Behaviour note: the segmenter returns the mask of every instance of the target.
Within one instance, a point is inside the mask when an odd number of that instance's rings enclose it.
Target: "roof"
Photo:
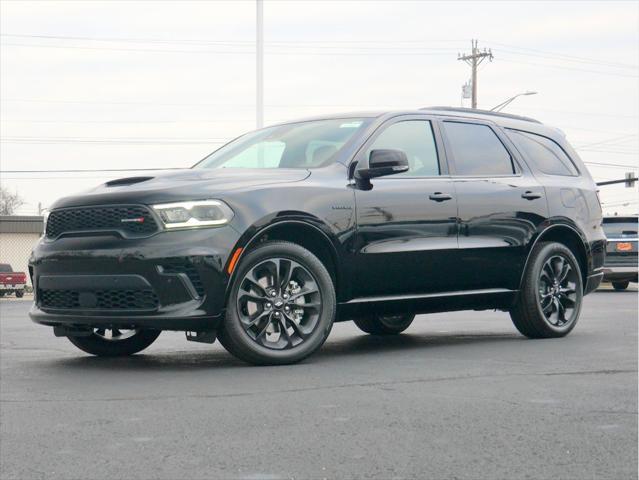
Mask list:
[[[43,216],[21,216],[13,215],[9,216],[5,215],[0,215],[0,233],[24,233],[41,234],[43,231]]]

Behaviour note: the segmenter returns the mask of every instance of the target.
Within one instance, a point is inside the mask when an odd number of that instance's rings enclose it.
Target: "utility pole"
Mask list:
[[[263,127],[264,119],[263,78],[263,47],[264,43],[263,34],[263,0],[256,0],[256,128],[259,129]]]
[[[480,51],[477,46],[479,41],[475,40],[471,40],[472,51],[470,55],[464,55],[458,54],[458,60],[462,60],[471,66],[472,73],[471,75],[472,97],[471,105],[473,109],[477,109],[477,68],[487,57],[491,62],[493,58],[491,50],[486,50]]]

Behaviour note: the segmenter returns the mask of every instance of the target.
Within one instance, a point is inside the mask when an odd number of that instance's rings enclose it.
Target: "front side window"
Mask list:
[[[454,122],[446,121],[444,125],[445,133],[451,149],[457,175],[481,176],[500,175],[512,175],[514,171],[513,163],[509,153],[492,129],[486,125]]]
[[[345,118],[301,122],[265,128],[242,136],[219,149],[198,163],[194,168],[316,168],[325,166],[335,161],[337,154],[347,142],[368,125],[372,119],[366,118]]]
[[[543,173],[550,175],[575,176],[578,172],[571,160],[560,146],[551,139],[533,133],[507,129],[507,134],[519,150]]]
[[[440,175],[440,171],[436,146],[431,123],[426,120],[408,120],[395,123],[386,128],[372,143],[365,153],[368,159],[372,150],[384,149],[401,150],[406,154],[409,165],[409,171],[393,176],[426,177]]]

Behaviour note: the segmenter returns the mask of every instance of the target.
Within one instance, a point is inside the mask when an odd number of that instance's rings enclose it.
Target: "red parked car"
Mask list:
[[[0,264],[0,296],[9,295],[13,293],[19,298],[24,296],[26,284],[26,274],[23,272],[14,272],[10,264]]]

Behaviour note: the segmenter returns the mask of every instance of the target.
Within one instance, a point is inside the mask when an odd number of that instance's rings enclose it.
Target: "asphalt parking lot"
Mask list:
[[[637,290],[623,292],[601,291],[587,297],[579,325],[567,339],[529,341],[517,334],[507,314],[496,312],[465,312],[420,316],[404,335],[390,339],[366,336],[350,323],[337,324],[321,352],[300,365],[281,367],[249,367],[232,358],[219,345],[188,344],[181,333],[165,333],[143,354],[123,359],[91,358],[73,347],[66,339],[54,337],[50,329],[32,324],[27,317],[29,301],[3,300],[0,304],[1,421],[0,479],[183,479],[242,478],[261,480],[288,478],[637,478]]]

